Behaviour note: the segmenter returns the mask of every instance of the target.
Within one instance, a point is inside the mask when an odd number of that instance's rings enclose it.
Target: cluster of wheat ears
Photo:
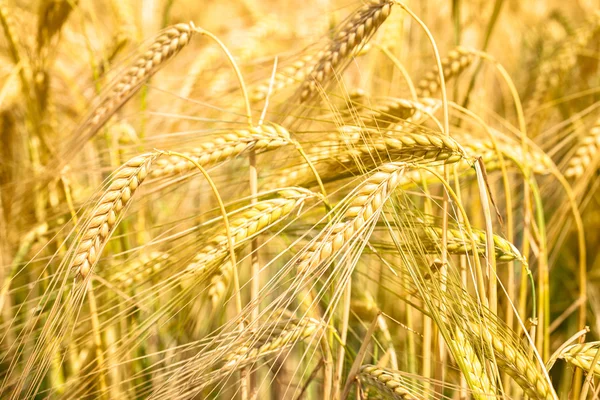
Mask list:
[[[49,0],[0,2],[0,399],[404,399],[475,398],[583,399],[600,396],[600,331],[600,115],[600,15],[589,2],[530,1],[365,0],[333,1]]]

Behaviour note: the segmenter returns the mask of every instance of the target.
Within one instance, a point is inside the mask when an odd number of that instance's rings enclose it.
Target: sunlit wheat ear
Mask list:
[[[550,173],[554,165],[552,159],[544,152],[534,147],[530,146],[528,149],[527,157],[523,157],[522,149],[520,145],[517,141],[503,137],[497,140],[498,150],[506,159],[517,161],[520,165],[528,165],[535,174],[546,175]],[[463,133],[458,133],[454,136],[462,145],[467,154],[471,157],[481,157],[485,165],[488,172],[500,169],[500,165],[497,151],[494,146],[493,142],[488,138],[484,139]]]
[[[583,175],[586,169],[593,161],[599,157],[600,143],[600,119],[595,122],[593,127],[581,138],[577,144],[575,153],[569,161],[565,173],[566,177],[575,179]]]
[[[271,96],[287,88],[303,82],[314,69],[318,60],[323,54],[323,52],[310,52],[301,56],[294,62],[282,68],[275,75],[273,79],[268,78],[260,82],[250,92],[250,101],[255,102],[264,100],[269,92],[271,86]],[[362,48],[355,48],[351,57],[359,57],[367,54],[368,46],[362,46]]]
[[[541,63],[536,75],[533,91],[526,105],[525,114],[529,115],[545,102],[549,92],[560,84],[562,75],[571,70],[577,63],[578,53],[585,48],[600,28],[600,14],[597,10],[592,15],[587,22],[583,24],[574,32],[561,43],[559,49],[549,58]]]
[[[362,365],[358,378],[362,385],[369,389],[369,392],[373,391],[387,398],[398,400],[419,400],[423,397],[414,394],[409,391],[410,383],[407,379],[395,371],[385,368],[381,368],[374,365]],[[368,397],[371,398],[371,392]]]
[[[596,375],[600,375],[600,363],[596,361],[596,364],[592,365],[597,353],[600,349],[600,342],[588,342],[590,343],[576,344],[565,348],[559,357],[571,364],[582,369],[588,373],[593,373]]]
[[[246,340],[238,345],[235,345],[235,349],[224,357],[225,364],[222,367],[227,369],[234,368],[238,368],[245,364],[252,363],[263,357],[277,354],[299,341],[307,339],[320,329],[322,329],[322,324],[318,320],[311,318],[305,318],[300,320],[282,320],[277,322],[277,326],[273,327],[267,325],[251,335],[250,340]]]
[[[371,0],[354,13],[346,24],[332,41],[327,49],[319,58],[314,68],[302,84],[300,97],[301,101],[305,101],[316,92],[317,86],[325,84],[326,80],[332,77],[335,69],[344,63],[357,47],[362,46],[377,30],[390,14],[393,1],[385,0]]]
[[[85,222],[82,234],[78,238],[74,253],[74,257],[70,264],[71,268],[75,270],[78,277],[85,279],[93,269],[97,262],[104,247],[122,216],[124,210],[130,202],[137,189],[147,176],[152,164],[160,154],[157,153],[148,153],[136,157],[128,161],[113,174],[111,183],[92,210]]]
[[[449,52],[448,56],[442,59],[442,74],[443,72],[445,82],[457,76],[472,64],[476,57],[473,51],[460,47],[458,47],[450,52]],[[417,86],[417,94],[421,97],[430,97],[436,95],[440,88],[439,73],[437,66],[427,73],[419,82]]]
[[[223,134],[184,153],[203,167],[210,166],[235,157],[252,150],[259,152],[269,151],[286,145],[290,143],[290,135],[286,129],[276,124],[263,124],[263,125],[247,129],[234,130]],[[152,178],[162,178],[194,170],[196,166],[191,161],[178,156],[172,156],[158,159],[151,172]]]
[[[447,229],[446,233],[447,241],[447,249],[450,254],[458,254],[473,253],[471,241],[466,231],[459,229]],[[515,260],[525,261],[523,257],[518,250],[513,244],[497,235],[493,235],[495,254],[496,260],[500,262],[507,262]],[[434,226],[427,226],[424,230],[425,234],[421,244],[426,252],[437,249],[435,252],[439,252],[441,248],[443,228]],[[485,254],[486,250],[486,235],[485,231],[473,229],[473,240],[477,246],[476,252],[481,255]]]
[[[496,396],[496,389],[495,385],[488,375],[482,362],[475,350],[462,331],[456,327],[453,343],[456,351],[463,361],[458,365],[464,365],[462,372],[466,375],[466,379],[469,384],[472,391],[472,396],[479,400],[486,400]]]
[[[76,3],[66,0],[41,1],[38,14],[38,23],[37,42],[38,50],[44,48],[50,41],[61,29],[63,25],[66,21],[73,8]]]
[[[474,339],[483,340],[483,343],[490,346],[493,350],[496,363],[501,371],[506,373],[513,378],[518,385],[522,388],[526,395],[532,398],[541,399],[556,400],[557,397],[544,374],[543,375],[522,349],[514,346],[510,341],[492,333],[488,328],[479,324],[471,323],[469,326],[474,335]]]
[[[321,179],[324,183],[346,178],[353,175],[359,175],[383,162],[399,162],[408,161],[418,163],[432,163],[436,162],[449,164],[457,162],[463,159],[465,154],[460,144],[450,137],[431,133],[390,130],[386,131],[348,126],[344,126],[339,130],[349,134],[344,140],[330,140],[328,150],[316,151],[312,160],[315,165]],[[316,185],[313,172],[306,164],[283,169],[266,184],[264,188],[273,188],[293,185],[311,187]]]
[[[137,284],[145,282],[155,274],[162,270],[170,256],[168,253],[157,251],[153,251],[149,253],[143,253],[138,257],[126,263],[124,269],[117,272],[109,278],[111,282],[120,284],[125,287],[130,287],[134,284]]]
[[[380,209],[394,190],[400,181],[401,176],[407,167],[405,163],[389,163],[383,165],[355,190],[346,197],[343,202],[348,208],[344,210],[339,222],[325,228],[309,245],[300,255],[298,267],[300,271],[308,271],[339,251],[347,243],[362,231]]]
[[[278,197],[258,202],[245,209],[239,211],[230,216],[230,227],[234,246],[238,246],[248,241],[248,239],[287,217],[295,210],[301,207],[307,199],[314,198],[316,194],[305,189],[297,188],[287,188],[279,190]],[[184,285],[199,273],[203,277],[205,273],[210,277],[209,290],[209,296],[213,305],[219,304],[226,291],[233,266],[224,260],[228,253],[228,246],[227,237],[225,231],[220,231],[210,239],[208,243],[194,258],[193,262],[188,265],[184,277]],[[211,267],[214,263],[218,264],[217,268]]]
[[[145,52],[128,66],[124,73],[118,76],[115,82],[106,89],[106,94],[79,128],[72,140],[80,146],[96,134],[109,118],[125,104],[141,87],[146,81],[160,70],[167,62],[181,51],[189,42],[195,31],[192,23],[181,23],[168,28],[159,34]],[[67,151],[74,151],[70,147]]]

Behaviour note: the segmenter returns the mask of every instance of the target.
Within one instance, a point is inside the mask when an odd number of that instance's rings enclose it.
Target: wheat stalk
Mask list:
[[[467,49],[458,46],[457,48],[449,52],[448,55],[441,60],[442,64],[442,71],[445,82],[457,76],[472,64],[476,57],[475,53]],[[436,65],[431,71],[426,73],[422,79],[418,82],[417,89],[417,94],[421,97],[430,97],[436,94],[440,88],[439,75],[439,71]]]
[[[85,279],[92,270],[98,260],[103,249],[122,215],[122,211],[126,208],[137,189],[147,176],[153,162],[160,155],[157,153],[148,153],[136,157],[128,161],[113,174],[111,184],[98,201],[85,223],[83,232],[78,240],[74,251],[75,255],[69,266],[75,270],[78,277]]]
[[[322,85],[332,74],[335,69],[349,56],[367,40],[374,33],[390,14],[393,1],[385,0],[371,0],[354,13],[350,19],[343,28],[332,41],[326,51],[321,54],[314,68],[302,84],[300,97],[301,101],[306,101],[315,91],[318,85]]]
[[[407,383],[403,377],[394,370],[378,367],[374,365],[363,365],[360,370],[358,377],[361,383],[371,387],[385,396],[389,396],[393,399],[402,400],[416,400],[421,398],[416,396],[407,389]]]
[[[286,129],[276,124],[264,124],[253,128],[230,131],[208,142],[202,144],[190,151],[182,153],[204,167],[214,165],[227,159],[236,157],[244,152],[253,151],[258,152],[271,150],[290,144],[290,135]],[[151,172],[152,178],[162,178],[193,170],[196,168],[193,162],[178,156],[171,156],[158,159]]]

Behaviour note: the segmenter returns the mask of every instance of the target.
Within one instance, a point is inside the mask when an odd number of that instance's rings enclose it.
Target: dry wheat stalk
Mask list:
[[[170,254],[158,251],[153,251],[149,253],[144,253],[132,261],[127,263],[127,267],[123,270],[119,271],[111,277],[111,281],[122,284],[123,286],[130,287],[135,283],[142,283],[164,267],[165,262],[168,262],[169,256]]]
[[[596,341],[597,342],[591,342],[580,344],[571,345],[564,349],[560,356],[564,360],[573,365],[582,369],[587,372],[592,372],[597,375],[600,375],[600,364],[591,365],[597,353],[600,349],[600,342]]]
[[[457,353],[457,356],[461,357],[466,370],[462,371],[471,388],[473,397],[479,400],[485,400],[496,397],[496,389],[495,385],[488,375],[479,357],[463,332],[457,327],[455,331],[454,347]]]
[[[449,52],[447,57],[442,58],[442,70],[445,82],[459,75],[472,64],[476,57],[474,52],[458,46],[457,48]],[[440,87],[438,66],[427,72],[423,78],[419,82],[416,89],[419,97],[430,97],[436,94]]]
[[[245,209],[236,212],[230,219],[230,227],[234,246],[238,246],[257,234],[288,216],[296,209],[302,206],[307,199],[314,197],[315,193],[299,188],[288,188],[278,191],[279,197],[258,202]],[[214,307],[218,305],[228,286],[229,279],[232,274],[233,265],[225,260],[228,250],[228,243],[225,231],[220,231],[210,239],[208,244],[195,256],[193,262],[188,265],[186,269],[187,276],[208,271],[210,278],[208,293]],[[216,271],[210,268],[215,263],[221,263]]]
[[[250,129],[243,129],[231,131],[219,136],[212,140],[202,144],[188,152],[182,153],[204,167],[209,166],[237,156],[245,152],[253,150],[257,152],[272,150],[290,144],[290,135],[286,129],[276,124],[264,124]],[[196,167],[193,162],[178,156],[171,156],[158,159],[151,172],[152,178],[162,178],[185,172],[193,171]]]
[[[406,163],[389,163],[383,165],[363,182],[359,187],[344,199],[348,206],[342,216],[341,221],[331,226],[326,227],[309,245],[301,254],[298,267],[300,271],[307,271],[320,264],[338,251],[359,233],[380,209],[399,183],[401,177],[406,168]]]
[[[500,369],[512,377],[523,390],[527,396],[537,399],[557,400],[557,396],[548,381],[545,375],[539,371],[535,364],[530,360],[522,349],[516,346],[508,340],[505,340],[498,335],[494,335],[490,330],[479,323],[471,323],[470,326],[477,340],[483,340],[485,345],[490,345],[494,352],[495,361]]]
[[[222,367],[227,369],[240,367],[244,364],[252,363],[261,358],[272,354],[276,354],[293,345],[297,342],[311,337],[321,326],[318,320],[311,318],[305,318],[300,320],[284,320],[278,321],[275,327],[266,326],[260,329],[251,338],[236,346],[235,350],[224,357],[225,365]]]
[[[391,397],[392,399],[403,400],[416,400],[421,398],[413,394],[407,388],[407,383],[403,377],[398,373],[390,369],[382,368],[372,365],[363,365],[360,370],[358,377],[361,383],[370,387],[381,393],[382,395]]]
[[[87,119],[79,128],[79,132],[84,133],[83,140],[89,140],[119,108],[123,106],[140,88],[142,84],[159,71],[162,66],[182,50],[189,42],[195,31],[193,23],[180,23],[166,29],[159,35],[142,55],[134,61],[127,69],[108,89],[107,94],[93,110]],[[81,141],[82,137],[75,137],[74,140]]]
[[[590,130],[582,137],[577,145],[576,151],[572,158],[569,161],[565,173],[566,177],[575,179],[583,175],[587,167],[597,158],[600,147],[600,119],[598,119]]]
[[[102,195],[87,219],[82,233],[74,250],[75,255],[70,265],[79,277],[86,278],[97,262],[103,249],[122,215],[122,211],[126,208],[136,190],[146,177],[154,160],[158,157],[158,153],[148,153],[136,157],[128,161],[115,172],[112,177],[112,182],[108,188]]]
[[[358,48],[374,33],[390,14],[393,1],[385,0],[371,0],[354,13],[344,27],[331,42],[328,48],[319,58],[314,68],[302,84],[300,97],[301,101],[306,101],[315,91],[318,84],[323,84],[332,74],[334,69],[340,65]]]

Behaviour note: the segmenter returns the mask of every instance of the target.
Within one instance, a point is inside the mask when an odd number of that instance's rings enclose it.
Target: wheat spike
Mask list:
[[[490,345],[493,349],[496,362],[499,368],[512,377],[523,390],[527,396],[537,399],[557,400],[557,396],[546,378],[520,348],[515,347],[513,344],[497,335],[495,335],[487,328],[479,324],[471,323],[470,326],[477,340],[483,340],[485,344]]]
[[[111,184],[103,194],[87,219],[81,236],[74,251],[75,256],[71,263],[71,268],[75,270],[79,277],[86,278],[97,262],[103,249],[122,215],[122,211],[126,208],[136,190],[146,177],[154,160],[158,157],[158,153],[148,153],[136,157],[128,161],[113,174]]]
[[[496,397],[496,387],[488,375],[479,357],[463,332],[457,327],[455,331],[454,347],[458,354],[457,355],[461,357],[466,369],[461,372],[466,375],[466,379],[471,388],[473,397],[479,400],[487,400]]]
[[[441,60],[442,64],[442,73],[446,82],[452,78],[456,77],[472,64],[476,57],[475,53],[462,47],[457,47],[457,48],[449,52],[447,57],[445,57]],[[423,78],[419,82],[416,89],[419,97],[430,97],[436,94],[440,87],[438,66],[427,72]]]
[[[296,209],[302,206],[307,199],[314,197],[315,193],[299,188],[289,188],[278,191],[279,197],[258,202],[245,209],[236,212],[230,219],[230,226],[234,246],[238,246],[248,241],[252,237],[288,216]],[[210,239],[208,244],[195,256],[193,261],[187,266],[186,271],[188,276],[208,271],[210,279],[208,294],[214,307],[218,305],[228,286],[229,279],[232,274],[232,264],[225,260],[228,250],[227,237],[225,231],[220,231]],[[216,263],[221,263],[216,271],[210,267]]]
[[[592,128],[588,131],[586,135],[582,137],[577,145],[575,154],[573,156],[569,161],[565,173],[565,177],[576,179],[583,175],[586,169],[597,157],[600,146],[600,119],[598,119]]]
[[[224,357],[225,363],[223,367],[228,369],[233,368],[238,368],[245,364],[251,363],[261,358],[271,354],[276,354],[300,341],[310,337],[322,326],[318,320],[311,318],[305,318],[300,320],[288,320],[278,321],[275,327],[268,327],[261,328],[257,333],[259,337],[252,337],[239,345],[235,350]]]
[[[230,158],[236,157],[244,152],[253,150],[257,152],[272,150],[290,144],[290,135],[286,129],[276,124],[265,124],[251,129],[242,129],[229,132],[199,146],[191,151],[183,153],[204,167],[216,164]],[[196,168],[192,161],[177,156],[172,156],[158,159],[151,172],[152,178],[162,178],[193,170]]]
[[[592,364],[593,361],[597,353],[600,349],[600,342],[596,341],[597,342],[591,342],[580,344],[571,345],[564,349],[560,357],[569,363],[584,370],[588,373],[592,372],[597,375],[600,375],[600,363]]]
[[[403,377],[397,372],[390,369],[382,368],[372,365],[363,365],[357,378],[365,385],[371,387],[385,396],[398,400],[417,400],[421,398],[411,393],[407,388],[407,383]]]
[[[376,171],[353,192],[347,196],[345,200],[349,206],[343,213],[341,221],[331,226],[326,227],[311,243],[307,249],[301,254],[298,267],[300,271],[307,271],[320,264],[338,251],[361,230],[380,209],[399,183],[401,176],[407,167],[405,163],[389,163],[383,165]]]
[[[384,133],[374,129],[346,126],[339,129],[349,134],[342,139],[332,140],[327,143],[328,150],[323,147],[318,148],[311,160],[315,165],[321,179],[325,183],[361,173],[383,162],[404,162],[404,161],[429,163],[440,162],[448,164],[457,162],[464,158],[465,154],[460,144],[450,137],[431,133],[388,130]],[[268,188],[291,185],[311,187],[316,184],[312,170],[306,164],[286,168],[265,185]]]
[[[154,274],[161,270],[168,261],[170,255],[168,253],[157,251],[153,251],[149,253],[143,253],[137,258],[127,263],[126,268],[118,272],[111,277],[111,281],[118,283],[126,287],[130,287],[135,283],[142,283],[148,279]]]
[[[323,84],[332,74],[335,68],[342,64],[354,51],[357,48],[363,45],[373,33],[374,34],[381,25],[390,14],[393,1],[385,0],[371,0],[353,14],[342,30],[334,38],[327,49],[319,58],[314,68],[302,84],[300,97],[301,101],[306,101],[315,91],[318,84]]]
[[[190,41],[195,31],[193,23],[182,23],[170,27],[161,32],[143,54],[130,64],[124,73],[110,86],[106,90],[106,94],[74,134],[73,141],[67,149],[68,154],[73,153],[98,132],[110,117],[116,113],[141,87],[147,80],[159,71],[162,66],[182,50]],[[65,163],[64,159],[58,162]]]

